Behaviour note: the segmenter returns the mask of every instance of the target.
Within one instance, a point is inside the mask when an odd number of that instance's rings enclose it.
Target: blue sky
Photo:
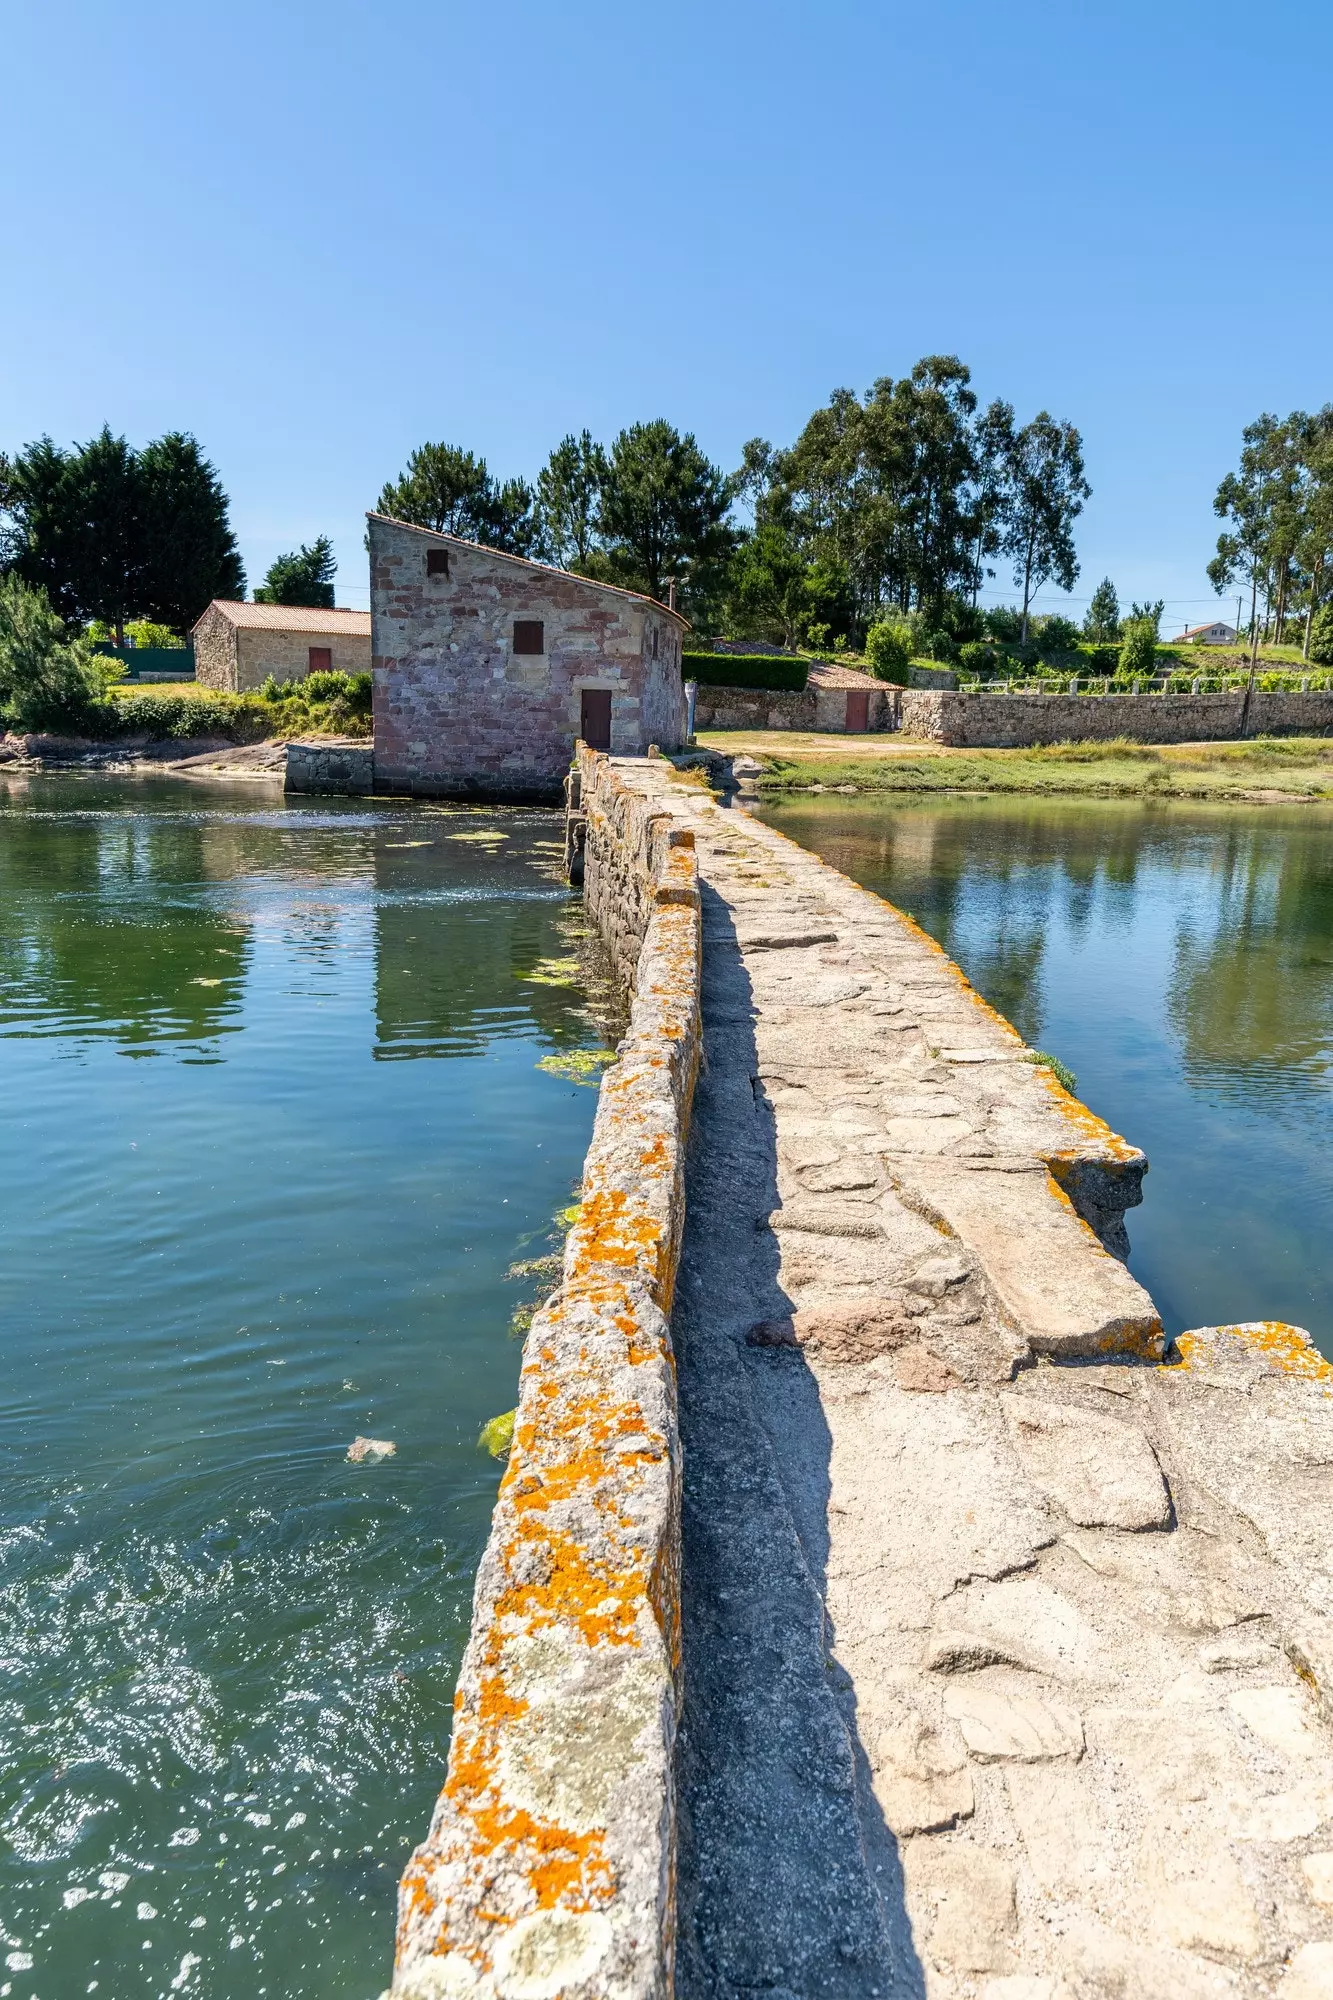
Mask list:
[[[0,0],[7,106],[0,146],[6,226],[0,281],[0,449],[40,435],[83,439],[107,421],[137,442],[173,426],[194,430],[222,474],[252,585],[276,553],[327,531],[338,547],[338,602],[367,603],[361,515],[418,441],[443,438],[483,453],[496,473],[533,475],[562,433],[666,415],[729,469],[750,435],[787,443],[830,390],[905,372],[923,352],[958,352],[983,399],[1006,395],[1025,419],[1043,405],[1081,427],[1094,495],[1079,526],[1080,600],[1109,571],[1123,597],[1165,596],[1169,618],[1210,615],[1211,497],[1253,415],[1333,400],[1328,118],[1333,15],[1325,0],[1112,0],[1098,8],[1024,0],[935,0],[933,5],[685,0],[671,9],[452,5],[240,0],[224,9],[152,0]]]

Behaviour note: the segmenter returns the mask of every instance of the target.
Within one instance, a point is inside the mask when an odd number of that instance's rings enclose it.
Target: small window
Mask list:
[[[449,557],[447,549],[439,548],[432,548],[427,551],[427,558],[426,567],[428,576],[441,575],[448,577],[449,573]]]
[[[652,630],[651,656],[655,661],[658,657],[659,649],[659,630],[655,625]]]
[[[308,673],[324,672],[332,670],[332,649],[328,647],[310,646],[308,650]]]
[[[514,624],[513,637],[513,652],[517,655],[540,655],[544,653],[544,622],[536,620],[516,620]]]

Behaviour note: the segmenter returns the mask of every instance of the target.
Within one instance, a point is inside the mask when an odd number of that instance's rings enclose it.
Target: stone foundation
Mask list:
[[[374,791],[374,748],[371,742],[343,742],[314,739],[307,741],[293,741],[287,745],[284,789],[291,793],[361,796]]]

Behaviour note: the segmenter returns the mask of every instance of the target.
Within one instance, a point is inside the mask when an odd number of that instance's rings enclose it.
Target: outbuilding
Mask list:
[[[680,659],[687,620],[649,597],[374,513],[369,515],[376,790],[436,796],[537,802],[558,799],[576,740],[620,754],[643,755],[651,745],[670,752],[684,744],[685,718]]]
[[[234,693],[258,689],[270,675],[280,681],[297,680],[314,671],[365,672],[371,667],[371,615],[363,611],[214,600],[203,612],[192,630],[197,682]]]

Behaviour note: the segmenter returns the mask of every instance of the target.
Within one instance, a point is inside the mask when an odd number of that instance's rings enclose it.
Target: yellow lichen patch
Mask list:
[[[1333,1386],[1333,1365],[1318,1352],[1305,1330],[1284,1322],[1269,1320],[1223,1326],[1209,1331],[1237,1338],[1255,1350],[1273,1367],[1282,1372]],[[1174,1343],[1182,1362],[1186,1367],[1205,1365],[1210,1358],[1210,1343],[1196,1334],[1185,1333]]]

